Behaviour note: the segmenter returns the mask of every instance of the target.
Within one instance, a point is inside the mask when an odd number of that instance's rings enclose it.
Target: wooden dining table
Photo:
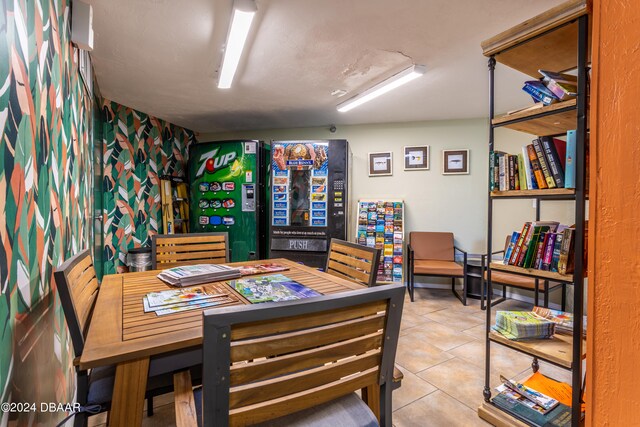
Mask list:
[[[154,312],[144,312],[143,297],[150,292],[175,289],[156,277],[160,271],[106,275],[102,281],[79,364],[82,370],[101,366],[116,365],[115,381],[109,418],[109,426],[140,426],[142,421],[146,386],[151,358],[177,351],[201,346],[203,340],[202,313],[206,308],[200,308],[159,316]],[[260,260],[279,264],[289,269],[275,273],[261,273],[256,275],[282,274],[322,294],[330,294],[366,288],[364,286],[285,259]],[[232,288],[226,281],[205,284],[229,295],[231,302],[216,307],[242,306],[251,303]],[[234,266],[257,264],[256,261],[227,264]]]

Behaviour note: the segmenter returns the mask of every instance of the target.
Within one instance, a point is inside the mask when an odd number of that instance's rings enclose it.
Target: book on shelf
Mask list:
[[[492,398],[492,403],[501,409],[517,418],[525,420],[529,424],[539,427],[567,427],[571,425],[571,408],[561,403],[555,406],[552,410],[548,411],[503,384],[496,388],[498,394]]]
[[[514,341],[536,339],[547,339],[552,337],[555,332],[555,323],[539,316],[532,312],[526,311],[497,311],[495,323],[492,327],[493,330],[508,339]]]
[[[526,187],[528,189],[538,189],[537,182],[533,176],[531,160],[530,161],[527,146],[522,146],[522,154],[524,167]]]
[[[525,82],[522,90],[529,94],[535,102],[540,102],[545,106],[549,105],[558,101],[558,98],[554,94],[554,93],[547,88],[544,83],[538,80],[531,80]]]
[[[576,174],[575,166],[576,146],[576,130],[569,130],[567,133],[566,149],[565,172],[565,188],[576,188],[575,184]]]
[[[523,244],[527,234],[531,225],[531,222],[526,222],[523,227],[519,237],[510,256],[505,258],[504,264],[515,265],[516,262],[522,249]]]
[[[531,163],[532,173],[533,176],[539,189],[544,189],[548,188],[548,186],[542,171],[540,162],[539,161],[533,144],[528,144],[527,149],[528,157]]]
[[[549,137],[539,137],[542,147],[544,156],[547,162],[555,185],[559,188],[565,188],[564,179],[564,170],[556,147],[557,145],[553,138]]]
[[[509,244],[506,249],[504,255],[503,262],[506,263],[509,259],[520,236],[520,235],[521,234],[516,231],[515,230],[512,234]]]
[[[560,251],[558,265],[558,272],[561,274],[569,274],[573,273],[574,269],[574,263],[575,233],[575,228],[566,228],[563,232],[563,236]]]
[[[550,232],[548,236],[547,242],[545,244],[544,253],[541,264],[540,269],[544,271],[549,271],[552,263],[553,257],[553,252],[555,243],[558,233]]]
[[[553,93],[555,97],[562,101],[575,98],[577,95],[577,76],[549,71],[543,70],[538,70],[543,77],[542,81],[545,86]]]
[[[518,189],[516,185],[516,173],[517,173],[516,169],[515,156],[511,155],[507,155],[508,165],[508,190],[516,190]]]
[[[545,247],[548,241],[550,232],[548,231],[541,231],[540,238],[538,244],[534,262],[533,263],[532,268],[537,269],[541,269],[542,261],[544,253]]]
[[[170,285],[179,287],[190,286],[205,283],[225,280],[241,276],[238,268],[220,264],[198,264],[196,265],[190,265],[175,267],[164,270],[156,276]]]
[[[532,311],[538,316],[546,319],[556,324],[555,330],[557,334],[573,335],[573,330],[574,320],[573,313],[541,307],[534,306]],[[586,337],[587,316],[583,316],[583,325],[582,333],[583,337]]]
[[[562,243],[563,233],[561,232],[556,232],[556,238],[554,244],[551,263],[549,267],[549,271],[554,272],[558,272],[558,266],[560,255],[560,251]]]
[[[551,173],[549,164],[545,156],[543,151],[541,142],[539,138],[535,138],[532,142],[537,157],[540,164],[541,169],[548,188],[556,188],[556,184],[554,179]]]
[[[275,302],[297,300],[321,295],[320,293],[301,284],[281,274],[276,275],[246,278],[230,281],[227,283],[235,290],[252,303]]]
[[[526,190],[529,188],[527,184],[526,177],[526,173],[523,154],[519,153],[517,156],[517,177],[519,185],[519,190]]]

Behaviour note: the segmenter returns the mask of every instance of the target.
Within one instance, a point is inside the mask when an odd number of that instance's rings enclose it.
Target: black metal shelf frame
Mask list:
[[[585,180],[588,97],[587,92],[588,64],[588,22],[589,16],[585,14],[576,19],[578,27],[577,65],[578,75],[578,93],[576,105],[551,112],[547,112],[489,126],[489,150],[494,151],[494,130],[507,124],[529,120],[551,114],[577,109],[576,138],[576,192],[570,197],[539,196],[493,197],[488,191],[488,222],[487,253],[492,253],[493,211],[493,200],[514,198],[515,199],[527,198],[541,200],[575,200],[575,251],[574,270],[572,283],[579,284],[572,287],[574,292],[573,311],[574,318],[572,352],[572,413],[571,426],[579,427],[582,419],[581,407],[582,385],[582,352],[584,287],[584,267],[583,262],[585,219]],[[491,342],[496,342],[489,339],[489,333],[492,321],[491,316],[491,302],[486,308],[486,344],[484,401],[491,404],[490,371],[490,362]],[[495,54],[488,59],[490,79],[490,123],[494,119],[495,109],[495,70],[496,62]],[[491,268],[487,272],[487,295],[494,295],[491,280]],[[535,373],[538,369],[538,357],[527,353],[533,357],[532,368]],[[537,203],[536,220],[540,220],[540,203]],[[520,42],[516,46],[529,42],[531,38]],[[525,351],[507,346],[517,351]],[[548,32],[557,30],[559,26]]]

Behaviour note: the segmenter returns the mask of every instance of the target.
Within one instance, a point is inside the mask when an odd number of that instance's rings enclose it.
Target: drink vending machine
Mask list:
[[[267,208],[268,188],[269,146],[260,141],[235,140],[233,141],[218,141],[194,144],[190,146],[188,165],[188,174],[190,189],[190,231],[194,233],[201,232],[228,232],[231,261],[235,262],[266,258],[268,253],[267,244],[268,213]]]
[[[302,262],[307,265],[324,268],[331,237],[346,240],[347,234],[351,154],[347,140],[306,140],[301,141],[272,141],[271,146],[271,183],[272,195],[270,215],[270,258],[282,257]]]

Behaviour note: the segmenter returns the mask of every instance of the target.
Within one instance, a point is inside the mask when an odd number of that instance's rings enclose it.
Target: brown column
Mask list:
[[[588,346],[587,367],[587,426],[630,426],[639,424],[640,396],[638,389],[640,382],[640,0],[593,0],[593,68],[591,98],[590,204],[589,236]]]

